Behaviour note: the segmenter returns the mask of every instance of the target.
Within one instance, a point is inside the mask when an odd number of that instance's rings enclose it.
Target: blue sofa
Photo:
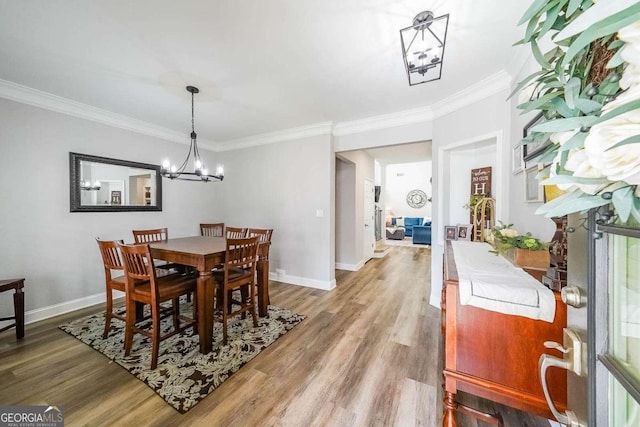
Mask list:
[[[423,218],[421,217],[405,217],[404,220],[405,236],[410,237],[412,236],[413,232],[413,227],[416,226],[421,226],[423,223]],[[392,218],[392,225],[396,225],[396,218]]]
[[[422,225],[413,226],[413,230],[412,241],[413,244],[422,244],[431,245],[432,236],[431,223],[429,220]]]

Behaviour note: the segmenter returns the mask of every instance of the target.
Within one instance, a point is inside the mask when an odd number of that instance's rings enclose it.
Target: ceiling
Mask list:
[[[181,0],[132,1],[128,0],[46,0],[12,1],[0,1],[0,79],[5,80],[176,131],[190,133],[190,95],[184,87],[193,84],[202,90],[195,98],[196,128],[199,138],[220,143],[260,134],[327,122],[339,123],[428,106],[509,67],[513,52],[512,45],[524,31],[515,25],[531,0],[504,1],[432,0],[423,1],[357,0]],[[451,13],[441,80],[409,87],[401,55],[399,30],[410,25],[414,15],[423,10],[433,10],[436,16]]]

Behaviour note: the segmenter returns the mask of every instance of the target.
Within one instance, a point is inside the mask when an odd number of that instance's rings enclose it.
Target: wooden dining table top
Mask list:
[[[190,236],[192,237],[172,238],[166,241],[150,243],[150,248],[155,249],[201,255],[208,255],[227,251],[226,250],[226,237],[199,236]]]

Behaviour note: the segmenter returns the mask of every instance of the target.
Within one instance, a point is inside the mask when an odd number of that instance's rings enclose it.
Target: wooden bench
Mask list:
[[[13,289],[14,293],[13,297],[14,303],[14,316],[8,317],[0,317],[0,321],[15,320],[15,323],[11,324],[0,329],[0,333],[15,326],[16,328],[16,338],[21,340],[24,336],[24,294],[22,290],[24,286],[24,278],[16,279],[0,280],[0,293]]]

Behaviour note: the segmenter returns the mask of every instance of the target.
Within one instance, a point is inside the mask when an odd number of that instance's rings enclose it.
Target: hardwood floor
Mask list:
[[[438,426],[442,416],[440,311],[429,305],[430,248],[394,247],[385,258],[371,260],[358,272],[336,271],[337,288],[330,292],[271,282],[271,303],[308,315],[307,319],[256,357],[188,413],[181,416],[143,383],[93,349],[58,329],[56,325],[103,309],[102,305],[27,326],[24,341],[16,343],[13,331],[0,334],[0,405],[60,405],[64,407],[66,425],[108,425],[163,426],[167,425],[242,426]],[[506,426],[548,426],[547,421],[468,396],[463,396],[468,403],[480,408],[498,410],[503,414]],[[478,426],[483,424],[457,415],[459,426]]]

